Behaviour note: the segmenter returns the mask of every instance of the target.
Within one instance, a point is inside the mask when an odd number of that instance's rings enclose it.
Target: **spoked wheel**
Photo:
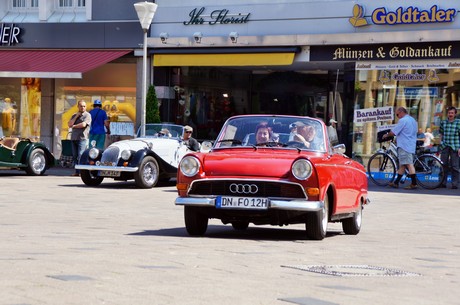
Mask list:
[[[314,240],[322,240],[326,236],[329,219],[328,210],[329,212],[329,204],[328,195],[326,194],[324,201],[324,207],[320,211],[312,213],[307,216],[306,231],[308,237]]]
[[[158,182],[159,178],[159,167],[157,161],[153,157],[147,156],[142,161],[139,166],[139,169],[134,175],[136,185],[140,188],[151,188],[155,186]]]
[[[444,179],[445,172],[442,164],[440,160],[432,155],[428,154],[420,155],[414,164],[416,174],[417,184],[426,189],[434,189],[440,186]]]
[[[353,217],[344,219],[342,221],[342,227],[345,234],[352,235],[357,235],[360,231],[362,223],[362,204],[360,200],[360,202],[357,210],[353,215]]]
[[[207,229],[208,223],[208,217],[201,213],[197,207],[184,206],[184,217],[186,229],[188,233],[192,236],[200,236],[204,235]]]
[[[44,174],[46,170],[46,157],[43,150],[39,148],[35,148],[31,153],[28,159],[28,165],[25,169],[27,174],[31,175],[35,175],[35,176]]]
[[[92,186],[97,186],[101,184],[104,178],[99,176],[97,171],[81,170],[80,172],[80,176],[85,185]]]
[[[375,154],[369,159],[368,166],[368,174],[371,181],[377,185],[382,186],[386,186],[395,179],[397,170],[396,166],[396,162],[387,154],[379,152]]]

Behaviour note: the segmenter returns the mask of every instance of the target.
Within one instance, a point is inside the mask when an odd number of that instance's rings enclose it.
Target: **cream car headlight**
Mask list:
[[[121,158],[126,161],[130,159],[131,155],[131,151],[129,150],[123,150],[121,153]]]
[[[89,156],[91,159],[95,159],[98,158],[100,152],[99,149],[92,147],[94,148],[91,148],[89,152]]]
[[[299,159],[293,163],[291,171],[295,178],[299,180],[305,180],[309,178],[311,176],[312,172],[312,166],[310,162],[308,160],[304,159]]]
[[[198,173],[200,168],[200,163],[198,159],[192,156],[187,156],[182,159],[180,163],[180,169],[183,174],[188,177],[192,177]]]

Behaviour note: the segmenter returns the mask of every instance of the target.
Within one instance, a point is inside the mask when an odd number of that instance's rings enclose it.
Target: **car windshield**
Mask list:
[[[325,151],[325,143],[323,128],[323,124],[319,120],[306,117],[292,116],[268,116],[256,115],[252,116],[239,116],[231,118],[225,123],[214,145],[214,148],[222,148],[247,146],[256,147],[271,147],[283,149],[290,149],[294,148],[305,149],[316,151]]]
[[[163,123],[159,123],[157,124],[146,124],[145,127],[145,137],[156,137],[177,138],[181,138],[183,134],[183,126],[179,125]],[[140,127],[137,133],[137,137],[140,137],[141,133],[141,129]]]

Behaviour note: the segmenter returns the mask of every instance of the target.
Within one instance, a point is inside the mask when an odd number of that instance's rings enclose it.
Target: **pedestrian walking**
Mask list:
[[[71,119],[68,122],[68,127],[72,128],[71,137],[71,143],[73,159],[73,164],[78,164],[80,158],[83,152],[88,146],[89,129],[91,124],[91,115],[86,110],[86,103],[83,99],[78,102],[78,112],[72,115]],[[77,169],[72,176],[79,176],[79,172]]]
[[[404,189],[417,189],[415,170],[413,163],[414,159],[413,155],[416,153],[417,131],[418,129],[416,120],[410,116],[405,107],[399,107],[396,111],[396,115],[399,119],[397,124],[389,133],[384,135],[383,138],[391,136],[396,136],[397,142],[397,149],[399,165],[396,180],[388,185],[394,188],[399,188],[399,183],[407,167],[411,180],[411,184]]]
[[[460,120],[456,118],[457,113],[457,109],[454,107],[449,107],[447,110],[447,119],[442,121],[440,127],[440,136],[441,142],[440,146],[441,152],[441,161],[443,162],[444,168],[446,175],[445,175],[443,183],[441,187],[446,187],[447,178],[447,174],[450,170],[452,179],[452,189],[458,189],[459,183],[459,170],[460,148]]]
[[[96,141],[95,147],[101,150],[105,148],[105,144],[106,134],[110,134],[108,117],[106,112],[102,108],[102,103],[100,99],[96,99],[93,104],[93,109],[89,112],[91,116],[91,125],[89,133],[89,143],[92,143],[92,141]]]

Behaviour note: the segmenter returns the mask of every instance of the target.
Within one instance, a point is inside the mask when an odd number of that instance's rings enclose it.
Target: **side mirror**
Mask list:
[[[343,154],[341,155],[345,154],[346,150],[346,148],[345,144],[340,144],[333,146],[333,148],[332,149],[334,154]]]
[[[201,152],[206,153],[210,151],[211,151],[213,145],[211,141],[205,141],[201,143],[200,153]]]

